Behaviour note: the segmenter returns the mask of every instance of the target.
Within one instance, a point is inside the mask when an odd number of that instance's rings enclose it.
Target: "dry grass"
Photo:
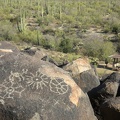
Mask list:
[[[113,70],[112,65],[113,64],[108,64],[108,66],[107,68],[105,64],[99,64],[97,68],[98,77],[99,75],[100,77],[106,74],[110,74],[117,71],[118,70]]]

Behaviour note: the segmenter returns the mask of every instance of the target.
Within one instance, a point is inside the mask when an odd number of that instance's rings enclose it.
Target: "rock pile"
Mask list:
[[[80,88],[86,93],[87,93],[90,99],[92,106],[94,110],[95,114],[99,120],[119,120],[120,118],[120,97],[119,99],[120,93],[120,73],[115,72],[110,75],[108,75],[104,76],[102,80],[99,80],[99,79],[95,73],[94,69],[92,69],[87,59],[86,59],[81,58],[76,60],[71,63],[70,63],[64,67],[64,70],[68,71],[69,73],[75,81]]]
[[[101,85],[100,85],[97,87],[88,92],[89,97],[95,112],[97,117],[98,117],[99,120],[119,120],[120,118],[120,100],[119,96],[120,92],[118,88],[119,88],[120,84],[120,73],[115,72],[113,73],[102,80]]]

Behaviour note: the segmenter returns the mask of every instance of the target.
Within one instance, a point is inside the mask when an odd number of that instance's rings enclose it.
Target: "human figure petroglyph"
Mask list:
[[[8,98],[12,98],[13,100],[14,96],[15,95],[19,96],[17,97],[20,98],[22,93],[25,89],[21,86],[13,86],[15,85],[11,82],[6,81],[4,82],[0,85],[0,98],[3,99]]]
[[[11,73],[9,77],[9,81],[13,83],[11,84],[13,84],[17,86],[21,85],[21,82],[24,81],[24,78],[22,74],[20,73],[11,71]]]
[[[28,73],[28,69],[22,69],[22,75],[27,74]]]
[[[14,93],[18,94],[18,97],[21,97],[22,92],[24,92],[26,88],[30,87],[31,89],[38,90],[43,90],[43,88],[49,89],[50,91],[59,95],[62,95],[68,92],[69,87],[68,86],[64,81],[62,78],[55,78],[49,77],[46,75],[40,72],[40,69],[38,69],[35,73],[35,74],[32,73],[27,70],[29,69],[22,69],[20,74],[20,72],[15,72],[11,71],[9,76],[7,80],[3,80],[5,81],[0,85],[0,97],[4,99],[5,98],[12,98],[13,100]],[[54,103],[57,104],[59,103]]]

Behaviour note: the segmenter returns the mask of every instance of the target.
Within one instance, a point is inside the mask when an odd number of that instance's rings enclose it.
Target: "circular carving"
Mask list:
[[[42,88],[46,86],[47,88],[48,81],[48,77],[40,72],[38,71],[37,70],[35,75],[31,73],[26,75],[25,76],[26,81],[27,85],[27,86],[31,86],[32,89],[44,89]]]
[[[54,78],[56,79],[52,79],[50,82],[49,87],[50,85],[50,90],[55,93],[58,93],[59,95],[64,94],[68,91],[68,86],[64,81],[63,79],[59,78]]]

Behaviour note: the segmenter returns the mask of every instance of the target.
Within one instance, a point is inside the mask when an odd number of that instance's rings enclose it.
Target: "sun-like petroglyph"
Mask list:
[[[51,92],[58,93],[60,95],[67,93],[68,89],[68,85],[66,84],[62,78],[53,78],[55,79],[51,79],[50,84],[49,84]]]
[[[0,98],[2,99],[9,98],[13,98],[17,95],[19,99],[21,96],[22,92],[23,92],[28,88],[30,88],[32,90],[42,90],[47,89],[54,93],[61,95],[65,94],[65,92],[66,94],[69,88],[67,84],[65,83],[63,79],[59,78],[53,78],[46,75],[40,72],[40,69],[39,69],[34,73],[28,71],[28,69],[22,69],[21,72],[15,72],[11,71],[9,77],[8,75],[8,79],[4,80],[4,83],[3,81],[1,85],[0,83]],[[56,102],[55,104],[57,104]]]
[[[0,97],[1,99],[12,98],[13,100],[14,96],[14,95],[18,97],[19,98],[20,98],[22,93],[25,89],[21,86],[13,86],[15,85],[11,82],[6,81],[4,82],[0,85]]]
[[[38,70],[39,71],[36,71],[35,75],[32,73],[26,75],[25,77],[27,85],[27,86],[31,86],[32,89],[38,89],[36,90],[40,89],[43,89],[43,87],[47,87],[49,82],[48,79],[50,77],[48,77],[42,73]]]

